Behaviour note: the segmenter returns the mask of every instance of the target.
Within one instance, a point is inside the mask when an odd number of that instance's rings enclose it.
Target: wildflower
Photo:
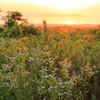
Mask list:
[[[7,33],[8,35],[12,33]]]
[[[55,49],[56,48],[58,44],[54,44]]]
[[[87,62],[87,65],[91,65],[91,63],[89,62]]]
[[[95,73],[98,73],[98,71],[95,71]]]
[[[65,41],[65,39],[62,39],[62,43],[66,42]]]
[[[90,67],[88,66],[84,66],[84,71],[86,71],[90,70]]]
[[[42,76],[40,77],[46,78],[50,77],[47,75],[44,76]]]
[[[6,49],[7,51],[11,53],[11,50],[10,49]]]
[[[11,69],[10,66],[6,66],[6,69],[9,70]]]
[[[51,40],[52,35],[49,35],[47,39],[48,41]]]
[[[6,50],[6,47],[4,46],[3,45],[2,50]]]
[[[16,48],[19,50],[22,48],[18,47]]]
[[[73,73],[75,73],[75,70],[73,70]]]
[[[26,50],[26,46],[23,46],[22,49],[25,50]]]
[[[65,58],[64,61],[66,64],[68,60],[68,58]]]
[[[59,69],[57,68],[53,68],[54,71],[57,71]]]
[[[94,65],[93,67],[95,70],[96,66],[96,65]]]
[[[0,37],[1,40],[3,38],[1,37]]]
[[[87,34],[83,35],[83,38],[86,38],[90,36],[90,34]]]
[[[89,34],[87,34],[83,35],[83,38],[86,39],[87,42],[89,40],[93,37]]]
[[[29,42],[28,38],[24,37],[25,38],[22,38],[19,40]]]
[[[100,39],[97,39],[93,41],[96,41],[94,42],[100,41]]]
[[[64,93],[58,93],[58,95],[64,95]]]
[[[20,47],[25,46],[25,45],[26,44],[23,43],[19,44]]]
[[[84,40],[80,39],[79,38],[78,43],[79,43]]]
[[[46,54],[46,56],[49,56],[51,53],[51,51],[47,51]]]
[[[63,34],[63,37],[64,35],[67,40],[68,36],[67,34]]]

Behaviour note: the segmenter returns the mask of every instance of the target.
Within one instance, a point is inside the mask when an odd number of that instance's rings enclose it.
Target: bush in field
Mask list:
[[[41,33],[41,31],[37,28],[33,26],[35,25],[23,25],[21,26],[23,35],[40,35]]]
[[[22,37],[26,35],[28,36],[33,35],[40,35],[41,33],[41,31],[37,28],[33,26],[35,25],[28,25],[30,26],[26,25],[17,25],[17,26],[9,28],[6,29],[2,32],[1,37],[16,37],[14,38],[18,37]]]
[[[18,24],[18,26],[5,29],[2,33],[1,36],[4,37],[18,37],[21,36],[19,37],[23,36],[22,33],[21,28]]]
[[[4,32],[4,28],[0,27],[0,34],[3,30]]]
[[[22,18],[22,16],[23,16],[21,12],[15,11],[8,11],[6,16],[3,16],[2,20],[6,21],[5,22],[5,26],[4,24],[5,29],[4,32],[1,28],[1,31],[3,31],[1,35],[0,33],[0,36],[7,37],[22,37],[26,35],[40,35],[41,32],[40,31],[38,28],[34,27],[34,25],[28,25],[27,19]],[[20,20],[20,25],[19,23]]]

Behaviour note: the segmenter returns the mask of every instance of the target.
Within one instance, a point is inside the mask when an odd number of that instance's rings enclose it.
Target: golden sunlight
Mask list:
[[[44,18],[48,23],[59,23],[72,25],[73,24],[83,24],[87,23],[87,24],[91,23],[92,24],[96,24],[100,23],[100,15],[99,11],[100,7],[100,0],[0,0],[0,7],[3,11],[4,12],[0,12],[0,15],[3,16],[8,11],[16,11],[16,10],[21,12],[26,19],[31,23],[41,23]],[[1,23],[4,23],[2,22],[4,21],[0,20]]]
[[[77,24],[75,22],[67,21],[69,22],[64,22],[64,24],[72,25],[73,24]]]

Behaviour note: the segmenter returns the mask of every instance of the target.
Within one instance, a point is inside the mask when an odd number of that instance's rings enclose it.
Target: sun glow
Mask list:
[[[46,20],[48,24],[49,23],[53,23],[70,24],[68,25],[77,24],[86,24],[84,23],[91,24],[100,24],[100,15],[99,11],[100,7],[100,0],[0,0],[0,7],[3,12],[0,12],[1,17],[2,16],[5,16],[5,13],[8,11],[17,11],[21,12],[26,19],[28,19],[28,22],[31,23],[42,23],[42,20]],[[4,23],[4,21],[0,20],[0,23]]]
[[[72,25],[76,23],[75,22],[67,21],[69,22],[64,22],[64,24]]]

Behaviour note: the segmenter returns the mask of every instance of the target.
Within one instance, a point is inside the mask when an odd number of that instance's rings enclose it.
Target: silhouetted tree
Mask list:
[[[18,23],[18,21],[24,22],[23,21],[25,22],[27,20],[21,17],[23,16],[21,12],[15,11],[8,11],[6,16],[2,16],[4,17],[2,18],[5,22],[5,26],[4,24],[5,28],[7,25],[9,28],[17,25]]]

